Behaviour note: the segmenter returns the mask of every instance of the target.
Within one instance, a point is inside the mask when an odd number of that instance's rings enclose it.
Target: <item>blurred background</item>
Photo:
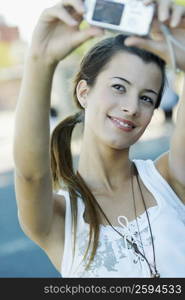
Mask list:
[[[43,9],[56,3],[54,0],[34,0],[30,1],[14,0],[1,0],[0,5],[0,277],[59,277],[60,275],[54,268],[45,254],[37,245],[25,236],[20,227],[18,222],[14,186],[14,166],[12,154],[12,144],[14,129],[14,120],[16,105],[19,93],[23,72],[25,59],[31,39],[33,29],[40,14]],[[131,157],[145,159],[149,158],[154,159],[169,148],[169,138],[173,131],[179,99],[177,93],[173,91],[174,86],[170,83],[175,81],[172,71],[168,69],[167,74],[169,83],[166,89],[161,106],[155,113],[152,121],[142,138],[131,149]],[[72,87],[71,82],[83,54],[95,40],[86,43],[58,65],[54,78],[51,98],[51,131],[58,122],[67,116],[75,112],[76,108],[73,103],[72,98]],[[74,162],[77,162],[80,147],[81,135],[81,129],[77,127],[73,135],[72,148],[74,156]],[[181,80],[180,75],[176,83],[176,92],[180,89]]]

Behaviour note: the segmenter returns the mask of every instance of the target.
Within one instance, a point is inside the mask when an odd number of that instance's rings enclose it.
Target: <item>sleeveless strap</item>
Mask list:
[[[63,196],[64,196],[66,204],[65,219],[65,231],[64,250],[63,257],[61,267],[61,274],[64,274],[64,277],[66,276],[65,274],[67,274],[67,278],[70,273],[71,266],[72,262],[73,255],[72,250],[72,223],[71,206],[70,199],[68,191],[61,190],[57,193],[59,194]]]
[[[185,207],[177,195],[173,190],[166,180],[163,178],[156,168],[154,162],[151,160],[133,160],[138,170],[138,172],[143,182],[148,189],[153,195],[158,203],[159,207],[162,207],[169,204],[174,207],[178,207],[177,206],[181,207],[184,212]]]

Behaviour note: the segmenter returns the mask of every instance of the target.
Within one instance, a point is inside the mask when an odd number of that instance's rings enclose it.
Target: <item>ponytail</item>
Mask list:
[[[72,133],[74,128],[77,123],[83,122],[84,116],[84,112],[80,111],[74,115],[68,117],[61,122],[57,126],[54,130],[52,134],[51,141],[51,165],[53,184],[55,190],[59,190],[62,186],[63,183],[67,189],[69,193],[71,203],[72,213],[72,219],[74,231],[74,243],[73,250],[75,251],[76,234],[77,222],[77,199],[80,195],[85,206],[89,224],[90,224],[90,230],[89,237],[88,246],[84,255],[84,261],[87,256],[90,247],[93,240],[93,245],[89,261],[86,267],[87,269],[94,256],[97,248],[99,236],[99,218],[96,211],[95,206],[95,200],[93,195],[78,172],[75,174],[73,167],[73,162],[71,150],[71,141]]]
[[[54,188],[57,189],[61,188],[61,179],[69,187],[73,186],[74,175],[72,158],[71,147],[71,138],[73,130],[76,124],[83,121],[83,112],[81,111],[74,115],[70,116],[65,119],[60,123],[58,125],[54,130],[52,134],[51,141],[51,165],[53,181]]]

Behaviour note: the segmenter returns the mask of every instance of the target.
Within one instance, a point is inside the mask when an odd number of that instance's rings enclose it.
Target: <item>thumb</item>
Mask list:
[[[136,46],[136,47],[144,49],[157,55],[166,60],[167,58],[167,52],[166,46],[163,40],[159,42],[160,41],[155,40],[131,36],[132,37],[128,37],[125,41],[125,45],[128,46]]]
[[[74,36],[73,39],[74,46],[76,47],[83,43],[89,39],[91,38],[100,36],[104,34],[104,31],[102,29],[95,27],[91,27],[89,28],[77,31]]]
[[[128,37],[125,41],[125,45],[128,46],[135,46],[139,48],[142,48],[146,50],[151,51],[154,47],[153,41],[151,40],[146,39],[138,37],[130,36],[132,37]]]

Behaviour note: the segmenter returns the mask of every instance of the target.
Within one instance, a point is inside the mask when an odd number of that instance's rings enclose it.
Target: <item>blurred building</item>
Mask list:
[[[23,66],[24,59],[27,46],[25,42],[21,39],[18,26],[9,26],[6,22],[2,15],[0,17],[0,110],[13,110],[15,107],[19,91],[21,79],[22,78]]]

